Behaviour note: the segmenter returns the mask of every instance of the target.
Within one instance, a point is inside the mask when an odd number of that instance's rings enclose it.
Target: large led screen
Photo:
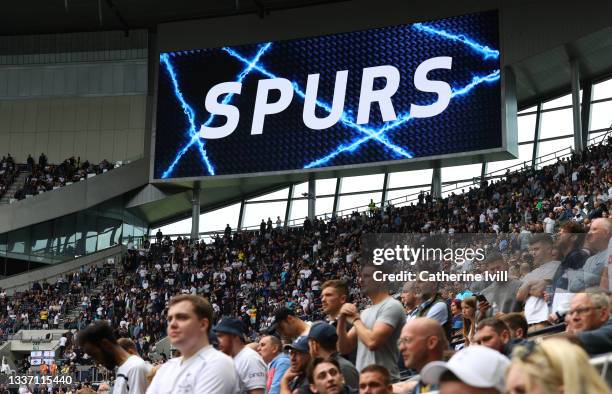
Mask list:
[[[299,39],[216,48],[160,53],[158,76],[154,169],[154,179],[273,173],[396,161],[502,148],[501,90],[498,11],[489,11],[434,21]]]

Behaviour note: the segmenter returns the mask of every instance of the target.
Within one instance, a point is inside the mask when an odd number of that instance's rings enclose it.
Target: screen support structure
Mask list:
[[[313,176],[310,176],[308,182],[308,216],[309,220],[313,221],[315,217],[316,195],[316,181]]]
[[[572,99],[573,119],[574,143],[576,152],[581,153],[584,147],[583,145],[580,100],[580,67],[577,59],[571,59],[571,77]]]
[[[200,207],[200,183],[196,182],[194,186],[192,198],[191,202],[192,204],[192,217],[191,238],[192,242],[195,242],[199,237],[199,229]]]
[[[431,194],[433,198],[440,198],[442,193],[441,170],[440,164],[436,164],[434,168],[433,169],[432,179],[431,190]]]

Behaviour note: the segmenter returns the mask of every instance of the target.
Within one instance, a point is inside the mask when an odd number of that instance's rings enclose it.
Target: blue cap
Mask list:
[[[285,345],[284,349],[287,350],[291,350],[298,351],[304,353],[309,353],[308,338],[307,336],[300,336],[290,344],[286,345]]]
[[[338,338],[336,328],[330,324],[325,322],[318,322],[313,324],[308,334],[308,338],[315,340],[322,343],[336,342]]]
[[[243,337],[245,330],[244,325],[241,319],[235,318],[225,318],[218,323],[213,329],[214,333],[227,333]]]

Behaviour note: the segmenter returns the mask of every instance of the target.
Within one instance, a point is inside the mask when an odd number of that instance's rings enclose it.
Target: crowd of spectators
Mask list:
[[[169,238],[158,232],[155,243],[145,242],[140,250],[130,249],[122,262],[112,267],[86,269],[52,285],[46,284],[14,297],[1,297],[2,325],[13,331],[26,320],[39,325],[76,304],[82,313],[63,327],[78,331],[94,321],[107,320],[120,336],[131,337],[143,359],[153,361],[154,344],[166,335],[169,300],[178,295],[202,295],[209,300],[215,316],[213,324],[231,318],[220,327],[242,327],[248,341],[274,347],[277,342],[264,333],[276,334],[291,343],[290,352],[304,352],[304,337],[308,337],[312,322],[326,321],[336,329],[336,347],[362,376],[371,363],[383,366],[393,381],[399,380],[400,371],[418,373],[422,376],[410,385],[475,384],[460,366],[478,367],[477,359],[489,359],[494,367],[487,376],[489,387],[496,390],[504,385],[507,359],[515,349],[541,349],[527,338],[528,333],[558,325],[559,335],[581,345],[568,350],[582,357],[582,352],[593,355],[612,351],[612,327],[609,322],[608,279],[607,273],[608,245],[612,229],[607,213],[612,206],[612,151],[609,144],[602,144],[538,170],[530,169],[508,174],[496,181],[439,200],[423,193],[416,204],[400,207],[389,206],[330,220],[306,219],[300,228],[288,228],[263,222],[259,232],[227,230],[208,243]],[[401,290],[374,282],[364,268],[364,234],[393,235],[417,234],[418,239],[444,235],[455,246],[461,233],[483,235],[467,241],[488,251],[484,260],[466,259],[460,264],[443,259],[428,264],[429,270],[450,273],[507,272],[509,277],[477,281],[407,282]],[[510,372],[507,384],[524,384],[528,371],[523,364]],[[309,339],[319,342],[317,355],[330,358],[329,336],[316,336]],[[63,355],[74,361],[88,362],[77,346],[68,345]],[[289,368],[301,368],[303,381],[308,381],[307,362],[296,356]],[[447,364],[430,367],[429,362],[441,361],[448,349],[458,352]],[[91,292],[101,278],[109,278],[114,285]],[[346,364],[338,362],[338,367],[354,385]],[[262,355],[269,364],[276,356]],[[292,383],[278,379],[280,387]],[[329,334],[329,328],[316,331]],[[495,350],[494,355],[481,347]]]
[[[0,162],[0,198],[4,195],[13,182],[17,173],[17,169],[13,158],[12,158],[10,154],[7,156],[3,156]]]
[[[37,163],[32,156],[28,154],[27,163],[28,169],[30,172],[23,186],[15,192],[14,198],[20,200],[26,198],[26,195],[34,195],[65,186],[68,184],[80,181],[85,179],[92,174],[101,174],[114,168],[114,165],[106,160],[102,160],[99,164],[94,164],[87,161],[82,162],[80,157],[75,158],[74,156],[66,159],[61,164],[49,164],[46,156],[43,152],[39,157]]]

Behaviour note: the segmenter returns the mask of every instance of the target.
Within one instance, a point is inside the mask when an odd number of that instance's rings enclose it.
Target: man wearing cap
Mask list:
[[[167,333],[172,345],[181,352],[181,356],[171,359],[159,368],[147,390],[147,394],[176,393],[180,392],[196,394],[221,394],[234,393],[238,388],[234,364],[231,358],[215,349],[209,344],[208,333],[213,313],[210,303],[202,297],[190,294],[176,296],[170,300],[167,316]]]
[[[427,364],[421,372],[421,379],[428,384],[437,384],[439,388],[439,394],[502,394],[505,389],[505,372],[511,361],[498,352],[486,347],[474,345],[463,349],[451,357],[448,362],[436,361]]]
[[[258,352],[262,357],[267,366],[266,394],[280,394],[280,383],[281,379],[290,366],[290,362],[289,358],[282,350],[282,342],[278,337],[270,335],[260,339],[259,343]]]
[[[281,394],[309,394],[309,382],[307,376],[307,370],[310,359],[308,344],[308,338],[305,336],[301,336],[290,344],[285,346],[285,350],[288,350],[290,355],[290,367],[281,380]]]
[[[239,379],[239,393],[244,394],[263,394],[266,386],[266,366],[261,356],[254,350],[246,346],[244,341],[245,331],[242,320],[235,318],[226,318],[221,321],[213,330],[219,341],[219,350],[230,356],[234,359],[235,368]]]
[[[310,354],[312,359],[318,357],[326,359],[332,359],[337,361],[341,372],[347,385],[354,389],[359,388],[359,374],[354,365],[337,352],[337,335],[336,330],[332,325],[325,322],[319,322],[312,325],[308,335],[308,339]]]
[[[276,331],[283,337],[290,339],[308,335],[310,329],[310,325],[299,318],[292,309],[284,307],[275,310],[273,321],[266,331],[266,333],[271,334]]]

